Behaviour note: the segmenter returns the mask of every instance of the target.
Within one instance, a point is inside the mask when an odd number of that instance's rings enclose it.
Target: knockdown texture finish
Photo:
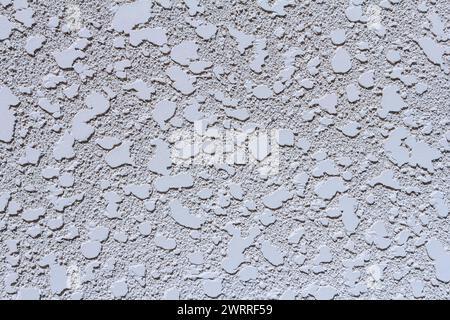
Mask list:
[[[64,0],[0,0],[0,299],[278,299],[449,299],[450,291],[449,153],[450,149],[450,2],[443,0],[153,0]]]

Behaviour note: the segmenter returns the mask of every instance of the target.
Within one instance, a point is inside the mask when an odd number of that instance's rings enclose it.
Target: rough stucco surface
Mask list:
[[[448,1],[370,0],[333,1],[264,0],[217,1],[209,0],[65,1],[0,0],[0,298],[5,299],[147,299],[236,298],[255,299],[450,298],[449,142],[450,88],[450,7]]]

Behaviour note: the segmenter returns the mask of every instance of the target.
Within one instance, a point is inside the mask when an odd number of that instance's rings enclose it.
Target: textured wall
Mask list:
[[[378,0],[325,1],[275,0],[174,0],[100,1],[0,0],[0,298],[83,299],[269,298],[276,299],[423,298],[450,298],[449,172],[450,59],[450,6],[448,1]]]

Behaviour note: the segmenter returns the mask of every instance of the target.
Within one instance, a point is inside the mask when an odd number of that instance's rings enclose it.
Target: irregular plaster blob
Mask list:
[[[360,100],[360,92],[358,87],[354,84],[348,84],[350,85],[346,86],[346,92],[347,98],[350,103],[352,103],[356,102]]]
[[[61,108],[59,104],[50,102],[50,100],[46,98],[40,98],[38,101],[38,106],[45,111],[53,116],[53,117],[58,118],[61,114]]]
[[[215,298],[219,297],[222,293],[222,279],[216,279],[212,280],[208,279],[206,279],[202,281],[204,293],[209,297],[211,298]]]
[[[17,300],[40,300],[41,294],[40,289],[36,288],[20,288],[17,295]]]
[[[443,57],[444,53],[446,52],[444,47],[440,45],[432,39],[429,37],[423,37],[418,40],[419,47],[420,46],[426,55],[429,60],[434,64],[442,66],[444,62]]]
[[[346,39],[346,34],[344,29],[336,29],[331,32],[330,35],[331,40],[334,45],[341,45],[345,43]]]
[[[145,236],[149,236],[151,234],[152,230],[152,223],[149,221],[144,221],[139,224],[138,229],[141,234],[141,235]]]
[[[35,35],[37,36],[32,36],[28,38],[25,45],[25,49],[28,54],[32,56],[34,56],[36,51],[42,47],[46,40],[46,39],[44,36],[40,35]]]
[[[319,73],[318,66],[319,66],[321,62],[320,57],[316,56],[317,57],[313,57],[307,64],[307,68],[310,75],[315,76]]]
[[[188,12],[190,16],[194,16],[198,14],[196,13],[203,13],[204,11],[203,5],[202,7],[200,4],[200,0],[184,0],[184,2],[188,9]]]
[[[208,68],[212,67],[213,63],[209,61],[195,61],[189,64],[189,69],[192,73],[196,75],[199,74],[204,73]]]
[[[352,121],[350,121],[342,127],[340,129],[344,135],[345,135],[352,138],[356,137],[358,135],[361,128],[361,126],[358,122]]]
[[[262,71],[262,67],[266,64],[265,60],[269,57],[268,51],[266,50],[267,46],[267,42],[266,39],[257,39],[255,42],[255,53],[253,57],[253,59],[250,63],[250,69],[256,73],[260,74]]]
[[[269,210],[265,210],[258,218],[261,223],[265,226],[268,226],[276,222],[276,218]]]
[[[252,266],[246,266],[242,268],[238,275],[240,281],[246,282],[250,280],[254,280],[257,279],[258,275],[258,270],[256,267]]]
[[[372,187],[379,185],[379,184],[391,189],[398,190],[400,189],[400,185],[398,181],[394,178],[394,171],[389,169],[383,171],[380,175],[373,178],[373,179],[369,180],[368,184]]]
[[[413,293],[414,298],[420,298],[424,297],[423,291],[425,287],[425,283],[421,280],[414,279],[410,281],[412,293]]]
[[[112,137],[102,137],[104,138],[97,139],[95,142],[102,148],[106,150],[110,150],[121,143],[121,142],[118,138]]]
[[[310,89],[314,88],[314,82],[309,79],[302,79],[299,83],[300,86],[308,90],[312,90]]]
[[[164,300],[179,300],[180,298],[180,290],[177,288],[173,287],[168,289],[164,292],[163,299]]]
[[[26,164],[37,165],[42,155],[42,151],[31,146],[27,146],[25,149],[25,155],[19,159],[18,163],[21,165],[28,165]]]
[[[232,183],[230,185],[229,183],[229,188],[231,196],[235,199],[241,201],[243,200],[245,192],[244,191],[240,184]]]
[[[128,59],[125,59],[115,62],[113,67],[115,72],[115,75],[120,79],[125,79],[127,76],[125,69],[131,68],[131,61]]]
[[[378,220],[366,231],[365,240],[368,244],[375,244],[376,247],[381,250],[386,250],[391,244],[391,240],[389,237],[387,230],[383,221],[379,220]]]
[[[332,93],[330,94],[326,94],[320,98],[312,101],[314,102],[312,103],[317,103],[324,110],[328,113],[331,114],[335,114],[337,113],[336,108],[338,102],[338,98],[336,93]]]
[[[86,54],[82,51],[78,49],[74,45],[60,52],[58,52],[54,53],[54,56],[55,60],[60,68],[64,69],[68,69],[73,68],[73,65],[76,60],[80,59],[85,58]]]
[[[217,28],[214,24],[208,23],[204,23],[198,26],[197,26],[195,30],[198,36],[204,40],[209,40],[215,37],[217,32]]]
[[[50,266],[50,288],[52,293],[60,295],[64,290],[68,289],[68,277],[66,268],[60,265],[54,265]]]
[[[293,197],[292,193],[288,190],[284,188],[279,188],[279,189],[275,191],[270,194],[263,197],[262,200],[264,205],[269,208],[274,210],[277,209],[281,208],[284,202],[285,202]]]
[[[204,188],[198,192],[197,195],[201,200],[206,200],[211,198],[213,194],[213,192],[212,190],[207,188]]]
[[[158,27],[153,28],[147,28],[136,30],[130,30],[130,43],[132,46],[136,46],[140,45],[143,41],[147,41],[157,46],[164,46],[167,42],[167,37],[165,29]]]
[[[338,48],[334,53],[332,58],[331,61],[331,65],[334,72],[339,74],[342,73],[347,73],[352,67],[351,57],[347,50],[344,48]]]
[[[271,244],[269,240],[264,240],[261,245],[261,251],[263,255],[271,264],[275,266],[279,266],[283,264],[284,262],[284,255],[280,250],[279,248],[274,245]]]
[[[88,259],[93,259],[99,256],[100,253],[102,249],[102,246],[100,242],[95,240],[90,240],[92,241],[88,241],[81,244],[81,252],[84,257]]]
[[[106,216],[111,219],[116,218],[120,218],[120,213],[118,212],[119,204],[120,203],[122,202],[122,198],[115,192],[111,191],[105,193],[103,197],[104,197],[107,202],[105,213]]]
[[[128,287],[127,283],[125,279],[121,279],[116,281],[110,287],[111,292],[115,298],[122,298],[126,296],[128,292]]]
[[[60,215],[59,217],[52,219],[48,220],[47,225],[48,226],[50,230],[54,231],[58,230],[62,228],[64,224],[64,221],[62,217]]]
[[[136,280],[138,281],[141,286],[145,286],[145,282],[146,270],[145,264],[135,264],[137,265],[132,265],[128,267],[129,275],[130,275]]]
[[[128,240],[128,236],[127,232],[120,230],[115,232],[113,237],[115,241],[116,241],[120,243],[126,243]]]
[[[198,55],[197,53],[198,49],[198,45],[193,41],[184,41],[179,44],[173,47],[170,54],[171,59],[177,63],[183,66],[188,66],[191,62],[196,60],[198,59]]]
[[[150,0],[139,0],[134,2],[121,5],[117,10],[113,18],[112,22],[112,26],[115,31],[129,33],[136,25],[147,22],[151,16],[151,8],[152,4]]]
[[[82,80],[85,80],[88,76],[88,78],[92,78],[95,74],[95,71],[92,70],[90,66],[87,65],[80,62],[76,62],[73,67],[75,72],[78,73],[78,74]]]
[[[330,286],[321,286],[319,287],[311,293],[317,301],[318,300],[330,300],[334,299],[335,296],[338,295],[338,291],[334,287]]]
[[[244,108],[235,109],[227,108],[225,109],[225,113],[228,117],[236,119],[240,121],[245,121],[249,119],[250,117],[250,115],[248,109]]]
[[[92,135],[93,135],[95,131],[94,127],[86,123],[91,120],[91,114],[90,110],[80,110],[75,116],[72,123],[72,128],[71,134],[77,141],[82,142],[87,142]]]
[[[291,244],[298,244],[301,239],[304,235],[305,234],[305,230],[302,228],[300,227],[292,231],[288,237],[288,243]]]
[[[169,168],[171,167],[172,163],[170,148],[168,143],[160,139],[155,139],[151,141],[152,146],[156,146],[155,153],[153,158],[149,162],[147,166],[149,170],[155,173],[163,175],[169,175]]]
[[[120,146],[116,147],[110,151],[108,153],[105,158],[105,160],[110,167],[113,168],[117,168],[124,165],[134,165],[134,163],[130,155],[130,149],[132,145],[131,141],[126,140],[122,142]]]
[[[14,114],[10,109],[11,106],[15,106],[19,104],[18,98],[13,94],[9,88],[5,87],[0,87],[0,141],[8,143],[12,141],[13,139],[16,120]]]
[[[271,3],[270,5],[268,0],[258,0],[257,3],[264,11],[275,13],[278,16],[283,17],[287,14],[285,10],[285,7],[290,6],[294,6],[296,1],[292,0],[281,0],[271,1],[272,5]]]
[[[234,28],[230,27],[228,27],[229,32],[230,34],[235,40],[238,44],[238,51],[239,51],[241,55],[243,55],[246,49],[250,48],[253,44],[255,37],[252,35],[245,34],[245,33]]]
[[[430,258],[434,261],[434,265],[436,274],[436,279],[445,283],[450,282],[450,253],[448,253],[442,244],[439,240],[433,238],[427,241],[426,248],[427,252]]]
[[[52,73],[50,73],[46,75],[42,78],[42,80],[44,88],[49,89],[53,89],[57,88],[58,85],[62,83],[67,83],[67,80],[64,75],[56,75]]]
[[[43,169],[41,174],[44,179],[50,179],[55,178],[59,176],[60,172],[59,168],[50,167],[46,167],[48,168]]]
[[[355,232],[356,229],[359,224],[359,218],[355,213],[357,209],[358,205],[358,201],[354,198],[352,198],[346,195],[342,195],[339,200],[339,206],[342,213],[342,220],[345,228],[347,232],[351,233]]]
[[[387,61],[393,65],[401,61],[401,56],[399,52],[395,50],[390,50],[386,53],[386,57]]]
[[[195,265],[202,265],[204,263],[204,259],[202,253],[197,251],[197,252],[190,253],[188,256],[189,262]]]
[[[193,93],[196,89],[193,85],[195,82],[195,78],[190,77],[187,73],[186,73],[178,66],[171,66],[173,67],[169,67],[166,71],[166,75],[173,81],[173,87],[180,92],[185,95],[189,95]]]
[[[315,177],[322,177],[325,173],[328,175],[336,175],[340,174],[335,164],[334,160],[330,159],[323,159],[318,162],[317,166],[313,169],[312,174]]]
[[[356,6],[350,5],[352,6],[347,7],[345,11],[345,14],[348,20],[352,22],[357,22],[361,19],[363,14],[361,6]]]
[[[97,116],[101,115],[105,113],[109,110],[109,101],[105,96],[93,90],[86,98],[85,102],[87,106],[91,109],[95,116]]]
[[[93,229],[90,230],[89,235],[90,239],[96,241],[102,242],[108,239],[109,233],[110,233],[109,228],[102,226],[98,226]]]
[[[130,184],[125,186],[124,185],[123,189],[126,195],[128,195],[132,194],[136,197],[141,200],[144,200],[149,198],[151,194],[151,186],[148,184]]]
[[[431,31],[439,40],[446,41],[450,36],[450,34],[446,34],[445,31],[445,23],[444,23],[439,15],[435,13],[431,13],[428,17],[429,20],[432,25]]]
[[[399,90],[398,86],[394,85],[389,85],[385,87],[382,90],[381,109],[378,113],[381,118],[385,118],[388,113],[394,112],[398,112],[405,108],[406,108],[406,104],[401,96],[398,92]]]
[[[11,198],[11,193],[9,192],[1,192],[0,195],[0,213],[4,212],[5,211],[8,204]]]
[[[177,245],[175,240],[170,238],[168,238],[162,235],[156,235],[154,239],[154,241],[157,247],[159,247],[165,250],[171,250],[175,249]]]
[[[64,197],[58,197],[53,195],[49,196],[49,199],[54,206],[56,211],[63,212],[65,208],[66,208],[72,205],[77,201],[82,201],[84,197],[83,193],[81,193],[66,198]]]
[[[71,134],[67,131],[66,131],[63,136],[59,139],[55,146],[53,150],[53,156],[55,160],[60,161],[64,159],[71,159],[75,157],[75,153],[73,149],[74,144],[75,140]]]
[[[425,142],[421,141],[417,141],[412,137],[408,137],[406,140],[406,144],[412,149],[410,155],[409,164],[414,167],[418,165],[422,168],[427,170],[429,172],[433,173],[434,171],[433,161],[440,159],[442,155],[440,151],[430,146]]]
[[[281,146],[293,146],[294,144],[294,133],[289,129],[279,129],[277,132],[277,143]]]
[[[260,85],[259,85],[254,88],[253,89],[253,95],[258,99],[269,99],[273,94],[272,90],[266,85],[264,84]]]
[[[171,119],[174,115],[176,111],[176,103],[173,102],[168,100],[162,100],[157,103],[156,104],[152,112],[152,116],[155,121],[160,127],[163,130],[167,129],[167,125],[166,122]]]
[[[12,30],[14,25],[8,19],[8,18],[2,15],[0,15],[0,41],[8,39],[11,34]]]
[[[120,230],[115,232],[113,237],[115,241],[116,241],[120,243],[126,243],[128,240],[128,233],[124,231],[120,231]]]
[[[339,177],[332,177],[324,181],[318,183],[314,189],[316,195],[323,199],[327,200],[331,200],[337,193],[341,193],[346,191],[348,189],[345,185],[343,180]]]
[[[203,112],[199,111],[200,106],[198,103],[194,103],[186,106],[183,113],[183,117],[188,121],[192,123],[195,123],[195,121],[200,120],[203,118],[204,118],[205,114]]]
[[[38,208],[30,209],[23,210],[25,211],[22,214],[22,219],[27,222],[34,222],[38,220],[45,215],[46,211],[45,208],[41,207]]]
[[[315,265],[319,265],[322,263],[328,263],[332,262],[333,258],[331,250],[328,246],[326,246],[323,245],[319,247],[319,251],[318,253],[315,257],[312,262]]]
[[[14,13],[14,18],[28,28],[31,28],[35,22],[34,18],[33,17],[34,12],[33,9],[29,8],[21,8],[20,10],[16,10],[15,15]]]
[[[166,192],[170,189],[189,188],[193,186],[194,182],[194,181],[191,175],[186,173],[180,173],[180,174],[172,176],[165,176],[159,177],[155,180],[154,185],[157,191],[165,193]]]
[[[374,85],[374,72],[372,69],[361,74],[358,79],[358,82],[360,86],[366,89],[371,89]]]
[[[136,91],[136,96],[141,100],[146,101],[150,100],[151,96],[151,95],[155,93],[155,89],[151,86],[148,86],[143,80],[139,79],[138,79],[133,82],[125,85],[123,87],[124,90],[132,90]]]
[[[420,82],[415,85],[415,90],[417,94],[421,95],[427,91],[428,89],[428,85],[424,83]]]
[[[394,162],[397,166],[401,166],[404,164],[409,162],[409,151],[406,147],[400,146],[403,142],[409,135],[409,131],[403,127],[400,127],[395,129],[390,133],[383,146],[384,150],[390,161]]]
[[[171,217],[178,223],[183,226],[188,228],[195,229],[199,229],[203,223],[204,219],[198,216],[191,214],[189,208],[183,207],[180,200],[173,200],[169,203],[170,213]]]
[[[71,99],[76,98],[74,97],[78,96],[78,93],[80,86],[79,84],[73,84],[63,90],[64,95],[68,98]]]
[[[431,193],[430,198],[430,203],[437,212],[438,216],[442,218],[446,218],[449,214],[449,210],[447,202],[446,202],[444,193],[439,191],[435,191]],[[1,210],[1,205],[0,207],[0,212]]]
[[[222,267],[227,273],[234,274],[240,266],[245,260],[244,251],[252,245],[256,237],[260,234],[260,230],[258,228],[254,227],[249,230],[249,235],[246,237],[242,237],[240,230],[235,227],[231,225],[226,225],[225,229],[232,237],[228,244],[227,251],[227,255],[222,261]]]

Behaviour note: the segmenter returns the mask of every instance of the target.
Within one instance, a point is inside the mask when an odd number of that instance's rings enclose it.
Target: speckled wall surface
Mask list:
[[[0,299],[345,299],[450,298],[449,142],[450,138],[450,5],[448,1],[378,0],[323,1],[277,0],[168,0],[106,1],[0,0]]]

